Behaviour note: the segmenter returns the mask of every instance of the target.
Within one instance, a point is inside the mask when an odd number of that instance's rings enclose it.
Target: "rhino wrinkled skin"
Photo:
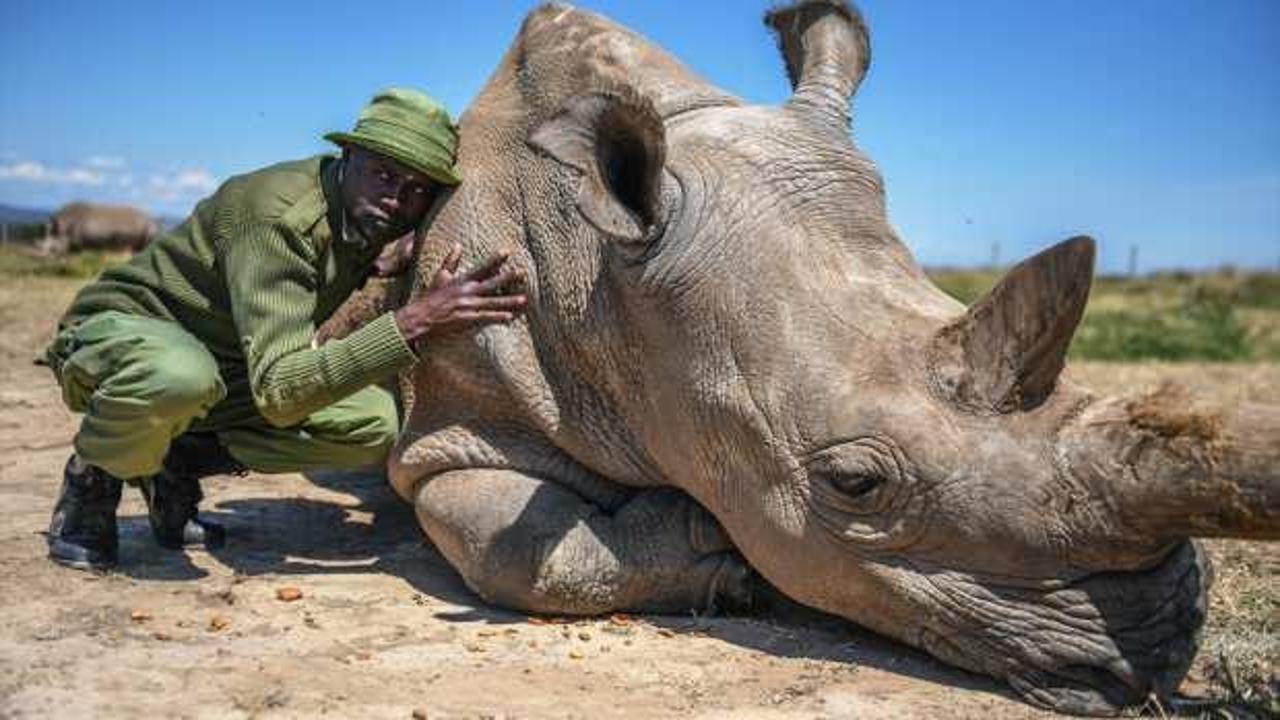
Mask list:
[[[869,36],[857,9],[832,0],[803,2],[769,13],[795,94],[781,107],[750,105],[715,88],[648,41],[602,17],[555,3],[534,10],[486,86],[462,119],[460,162],[466,180],[430,217],[413,291],[420,291],[454,241],[473,263],[504,249],[527,274],[528,314],[515,322],[435,341],[402,384],[408,400],[404,434],[388,465],[392,485],[415,508],[423,529],[476,593],[489,602],[530,612],[682,611],[743,600],[757,572],[790,597],[923,649],[945,662],[1002,679],[1030,703],[1068,712],[1105,715],[1176,688],[1195,654],[1211,578],[1194,536],[1279,537],[1280,413],[1271,407],[1197,408],[1172,390],[1135,398],[1098,398],[1062,374],[1065,351],[1088,298],[1094,241],[1075,237],[1025,261],[968,310],[931,284],[886,219],[884,180],[850,138],[851,99],[869,65]]]

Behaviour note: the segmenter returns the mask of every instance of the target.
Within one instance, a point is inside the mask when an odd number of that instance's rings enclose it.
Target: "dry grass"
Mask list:
[[[1204,710],[1209,716],[1275,718],[1280,716],[1280,586],[1280,564],[1273,545],[1224,540],[1206,543],[1215,568],[1215,589],[1211,597],[1209,622],[1193,677],[1207,684],[1210,697],[1217,701]]]
[[[1235,363],[1171,362],[1153,361],[1133,363],[1121,363],[1094,361],[1068,362],[1067,373],[1071,379],[1105,395],[1129,395],[1154,392],[1164,383],[1171,382],[1184,388],[1193,399],[1209,399],[1218,404],[1258,403],[1280,404],[1280,363],[1268,362]]]
[[[28,246],[11,245],[0,245],[0,277],[16,278],[47,277],[56,277],[83,280],[91,279],[107,267],[126,261],[129,257],[129,253],[91,251],[62,255],[44,255]]]

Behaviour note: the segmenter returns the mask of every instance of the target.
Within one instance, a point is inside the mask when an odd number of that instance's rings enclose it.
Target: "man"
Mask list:
[[[117,561],[116,509],[124,480],[141,485],[154,538],[165,547],[222,543],[222,528],[197,517],[201,477],[249,469],[269,473],[381,463],[399,431],[394,398],[374,383],[415,362],[415,346],[429,352],[430,338],[480,323],[508,321],[525,306],[525,297],[504,290],[520,278],[501,255],[470,274],[457,273],[461,249],[456,245],[426,292],[396,312],[384,314],[344,338],[316,347],[315,330],[367,277],[385,246],[418,228],[441,188],[461,182],[455,164],[457,133],[444,107],[418,91],[393,88],[374,96],[351,132],[326,135],[343,149],[341,158],[323,156],[279,164],[228,180],[182,224],[151,243],[128,264],[109,269],[76,296],[47,355],[70,409],[84,413],[48,532],[50,559],[76,568],[104,568]],[[398,247],[393,255],[407,265],[407,254]]]

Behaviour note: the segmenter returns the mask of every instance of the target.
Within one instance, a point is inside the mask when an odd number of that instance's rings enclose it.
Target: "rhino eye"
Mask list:
[[[902,476],[900,465],[890,443],[878,438],[867,437],[836,444],[812,454],[804,464],[812,481],[810,485],[816,501],[833,509],[854,514],[876,513],[891,505],[901,485],[898,481]]]
[[[850,498],[858,498],[870,493],[883,484],[884,480],[881,476],[866,473],[845,474],[831,478],[832,485]]]
[[[914,498],[910,473],[906,472],[904,456],[891,439],[883,436],[863,436],[834,443],[808,455],[803,462],[806,477],[803,486],[807,504],[818,524],[841,541],[851,542],[863,548],[892,546],[909,539],[925,524],[916,522],[902,511]]]

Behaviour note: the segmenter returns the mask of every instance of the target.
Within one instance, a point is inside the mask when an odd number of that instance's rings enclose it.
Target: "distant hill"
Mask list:
[[[47,210],[32,209],[0,204],[0,223],[14,225],[41,224],[47,221],[52,212]]]

